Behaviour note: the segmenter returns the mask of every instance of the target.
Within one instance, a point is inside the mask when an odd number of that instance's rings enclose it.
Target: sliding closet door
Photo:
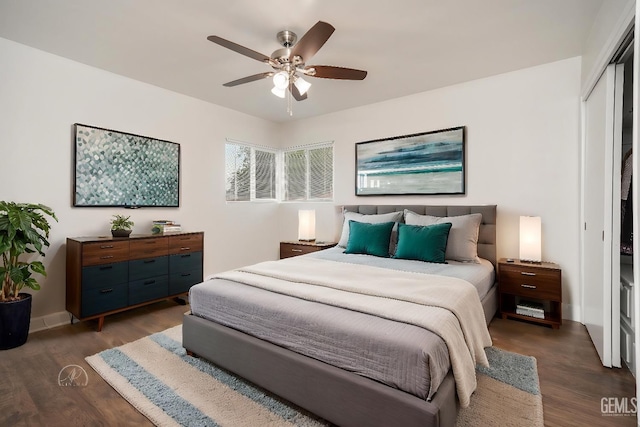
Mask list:
[[[583,188],[583,229],[582,252],[583,304],[583,320],[604,366],[620,366],[619,353],[619,326],[613,329],[613,302],[615,297],[619,305],[619,280],[612,281],[612,239],[613,172],[615,91],[615,65],[610,65],[598,82],[584,103]],[[620,316],[617,310],[614,315]],[[612,355],[615,347],[616,355]]]

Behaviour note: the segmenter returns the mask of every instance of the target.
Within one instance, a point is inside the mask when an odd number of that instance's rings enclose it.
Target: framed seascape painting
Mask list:
[[[465,126],[453,128],[357,143],[356,148],[356,196],[395,195],[465,195]]]
[[[179,207],[180,152],[180,145],[173,142],[122,132],[75,123],[74,128],[75,154],[73,205],[77,207]]]

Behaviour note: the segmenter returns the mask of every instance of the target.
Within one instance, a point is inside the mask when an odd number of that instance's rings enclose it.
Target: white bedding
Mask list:
[[[490,261],[484,259],[480,259],[480,263],[449,261],[445,264],[430,263],[421,261],[377,257],[368,255],[352,254],[344,254],[344,248],[338,247],[328,249],[308,254],[303,256],[340,262],[374,266],[396,270],[438,275],[460,278],[469,282],[477,289],[479,297],[481,301],[493,286],[495,282],[495,270]]]

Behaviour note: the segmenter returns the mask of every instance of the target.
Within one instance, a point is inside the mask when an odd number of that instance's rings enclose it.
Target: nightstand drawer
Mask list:
[[[500,288],[501,292],[541,299],[557,300],[561,300],[561,289],[559,285],[560,277],[560,272],[557,270],[548,270],[537,268],[512,268],[508,266],[501,265],[500,272]]]
[[[325,249],[326,247],[317,246],[306,244],[284,243],[280,243],[280,259],[285,258],[292,257],[314,252]]]
[[[203,260],[202,259],[202,252],[189,252],[191,253],[175,254],[170,256],[169,264],[169,268],[170,274],[173,274],[181,272],[202,269]]]

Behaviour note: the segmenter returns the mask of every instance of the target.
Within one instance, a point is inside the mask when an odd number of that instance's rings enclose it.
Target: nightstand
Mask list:
[[[280,259],[288,258],[318,251],[330,248],[336,246],[337,242],[324,242],[312,241],[308,242],[304,241],[287,241],[283,242],[280,242]]]
[[[561,269],[557,264],[545,262],[539,263],[529,263],[516,260],[509,262],[504,258],[498,262],[499,292],[499,308],[502,318],[516,318],[550,326],[557,330],[562,323],[562,292]],[[544,309],[544,318],[538,318],[531,315],[517,314],[518,305],[526,305],[527,302],[531,302],[533,307],[540,306]],[[520,307],[521,312],[527,310]]]

